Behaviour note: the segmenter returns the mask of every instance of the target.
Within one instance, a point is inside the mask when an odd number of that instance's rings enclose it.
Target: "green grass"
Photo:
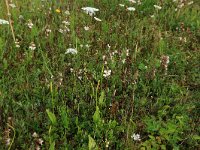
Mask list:
[[[167,0],[162,2],[157,0],[142,0],[140,5],[121,0],[105,0],[97,1],[87,0],[49,1],[33,0],[35,1],[14,0],[15,8],[10,7],[12,23],[16,39],[20,42],[18,49],[12,38],[12,34],[9,25],[0,25],[0,137],[0,149],[34,149],[38,148],[54,150],[73,149],[125,149],[129,150],[140,149],[144,150],[171,149],[198,149],[200,145],[199,113],[200,109],[200,17],[199,0],[194,0],[193,4],[187,6],[188,0],[182,8],[175,10],[180,3]],[[102,20],[100,23],[80,9],[87,6],[95,7],[99,9],[95,16]],[[0,1],[0,19],[8,20],[5,1]],[[68,48],[77,48],[77,54],[64,54]],[[140,135],[140,140],[135,140],[131,137],[134,133]],[[104,78],[104,71],[111,70],[111,74]],[[29,48],[32,41],[36,47],[35,51]],[[135,7],[135,12],[127,11],[127,7]],[[28,28],[28,20],[32,20],[33,28]],[[162,10],[155,10],[154,5],[162,6]],[[58,32],[61,28],[70,30],[63,33]],[[65,27],[62,21],[67,21],[71,23]],[[89,27],[88,31],[83,30],[85,26]],[[120,3],[126,6],[120,8]],[[71,14],[65,14],[66,9]],[[52,30],[47,35],[47,29]],[[167,55],[170,59],[167,64]],[[56,12],[58,8],[61,12]],[[36,132],[37,136],[32,135]]]

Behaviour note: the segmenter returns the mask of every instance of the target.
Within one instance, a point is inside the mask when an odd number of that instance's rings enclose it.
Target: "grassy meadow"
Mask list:
[[[200,24],[200,0],[194,0],[74,0],[0,0],[0,7],[0,142],[0,150],[69,150],[73,149],[82,150],[183,150],[198,150],[200,146]]]

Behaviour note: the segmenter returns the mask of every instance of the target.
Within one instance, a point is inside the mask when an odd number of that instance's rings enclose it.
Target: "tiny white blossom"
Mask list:
[[[188,6],[189,5],[193,4],[193,1],[188,2]]]
[[[8,5],[11,6],[9,7],[16,8],[16,5],[11,3],[11,4]]]
[[[135,133],[130,137],[132,138],[136,141],[141,141],[140,136],[139,134],[135,134]]]
[[[84,10],[86,14],[90,15],[91,16],[95,15],[98,10],[99,12],[99,9],[91,7],[83,7],[82,10]]]
[[[122,63],[125,64],[126,60],[127,59],[122,59]]]
[[[85,47],[88,48],[91,46],[88,44],[86,44]]]
[[[4,141],[6,142],[6,146],[9,146],[11,144],[11,140],[12,139],[8,138]]]
[[[105,144],[106,142],[106,147],[108,148],[110,143],[106,138]]]
[[[102,20],[96,17],[94,17],[95,20],[101,22]]]
[[[119,4],[120,7],[124,7],[126,5],[122,4]]]
[[[181,8],[186,4],[182,3],[179,5],[178,4],[178,8]]]
[[[88,25],[87,27],[86,25],[84,28],[85,31],[88,31],[89,29]]]
[[[3,24],[9,24],[9,22],[5,20],[1,19],[0,18],[0,22],[1,26]]]
[[[31,20],[29,19],[27,24],[30,29],[33,27],[33,24]]]
[[[29,46],[30,51],[31,50],[35,50],[36,48],[36,44],[35,46],[34,42],[31,42]]]
[[[64,13],[67,15],[70,15],[70,13],[67,9]]]
[[[18,48],[20,47],[20,43],[18,39],[16,39],[15,42],[15,47]]]
[[[70,22],[68,21],[62,21],[62,23],[66,25],[70,25]]]
[[[63,29],[59,29],[58,32],[63,33],[64,33]]]
[[[38,136],[38,135],[35,131],[32,135],[32,137],[37,138]]]
[[[133,7],[128,7],[127,10],[130,11],[134,11],[137,10]]]
[[[111,70],[104,70],[103,76],[106,78],[110,76],[111,74]]]
[[[37,140],[40,145],[44,145],[43,144],[44,141],[40,138]]]
[[[153,18],[156,16],[152,15],[149,17]]]
[[[25,18],[21,15],[19,15],[19,19],[23,19]]]
[[[73,48],[68,48],[65,53],[65,54],[69,54],[69,53],[73,54],[77,54],[77,50]]]
[[[157,5],[154,5],[155,8],[159,10],[163,8],[162,7]]]

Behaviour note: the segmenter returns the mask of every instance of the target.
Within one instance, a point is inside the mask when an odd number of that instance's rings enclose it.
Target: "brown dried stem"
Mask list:
[[[13,26],[11,20],[11,14],[10,13],[8,0],[5,0],[6,4],[7,11],[9,23],[12,35],[14,41],[15,43],[15,36]]]

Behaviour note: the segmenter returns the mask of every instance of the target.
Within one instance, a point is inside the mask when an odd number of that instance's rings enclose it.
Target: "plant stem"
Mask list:
[[[7,12],[9,23],[12,35],[14,42],[16,41],[15,38],[14,30],[11,22],[11,16],[9,8],[8,0],[5,0],[6,4]]]

